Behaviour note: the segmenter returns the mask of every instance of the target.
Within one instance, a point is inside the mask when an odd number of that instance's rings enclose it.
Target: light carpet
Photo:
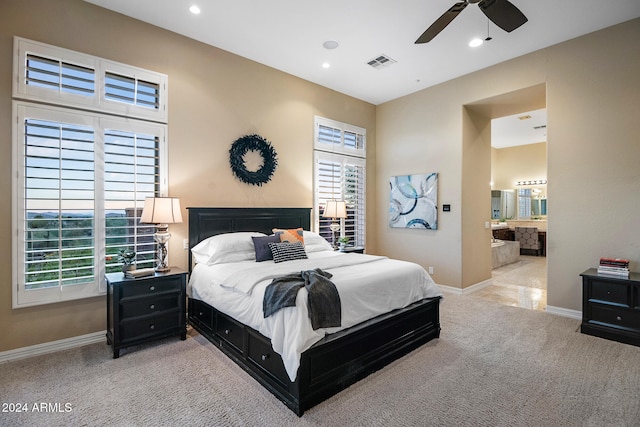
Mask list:
[[[110,346],[97,344],[0,365],[0,400],[5,410],[9,404],[27,404],[28,412],[0,412],[0,426],[361,426],[640,426],[640,348],[580,334],[578,320],[483,301],[469,296],[446,294],[441,306],[441,336],[313,408],[299,418],[206,340],[192,331],[186,341],[171,339],[122,351],[120,359],[113,359]],[[48,412],[33,412],[33,404],[47,403]]]

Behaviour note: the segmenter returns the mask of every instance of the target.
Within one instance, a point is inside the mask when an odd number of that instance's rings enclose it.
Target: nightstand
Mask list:
[[[342,250],[341,251],[341,252],[350,253],[356,253],[363,254],[365,249],[364,247],[347,247]]]
[[[609,275],[598,274],[597,269],[591,268],[581,274],[583,282],[583,317],[580,332],[636,346],[640,346],[640,273],[631,272],[628,278]]]
[[[133,279],[125,278],[123,273],[112,273],[106,274],[107,287],[107,341],[113,348],[113,358],[118,358],[121,349],[126,347],[151,341],[171,335],[179,335],[182,340],[186,339],[186,272],[173,266],[169,272]]]

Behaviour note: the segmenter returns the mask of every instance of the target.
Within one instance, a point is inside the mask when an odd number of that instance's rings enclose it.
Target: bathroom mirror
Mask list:
[[[516,199],[515,190],[491,190],[492,202],[492,207],[491,218],[499,220],[510,219],[515,219],[517,214],[516,209]]]

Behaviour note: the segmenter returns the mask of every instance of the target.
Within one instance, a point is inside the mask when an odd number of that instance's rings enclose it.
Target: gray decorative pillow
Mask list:
[[[277,235],[271,235],[273,236],[256,237],[252,237],[254,245],[255,251],[256,261],[260,262],[273,259],[272,252],[268,245],[270,243],[279,243],[281,238]]]
[[[281,243],[268,243],[269,248],[270,248],[273,255],[273,259],[275,263],[277,263],[294,260],[301,259],[306,259],[308,258],[304,248],[304,245],[300,242],[291,243],[287,242],[283,242]]]

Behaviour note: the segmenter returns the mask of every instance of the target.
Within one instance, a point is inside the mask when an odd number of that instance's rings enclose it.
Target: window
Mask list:
[[[16,232],[13,241],[14,308],[95,296],[105,291],[104,272],[118,271],[122,267],[116,255],[120,249],[134,249],[139,268],[152,267],[155,250],[153,227],[138,224],[145,198],[166,193],[166,124],[155,122],[165,115],[163,105],[166,77],[161,77],[156,83],[143,80],[134,76],[156,74],[120,64],[112,66],[118,73],[100,71],[106,61],[16,37],[14,71],[19,72],[14,81],[13,184],[13,227]],[[131,118],[114,111],[133,110]],[[139,119],[146,115],[157,120]],[[148,113],[140,114],[138,109],[146,109]]]
[[[315,216],[315,223],[319,234],[331,242],[333,237],[329,226],[333,220],[323,217],[324,207],[329,200],[345,200],[347,210],[347,218],[341,221],[340,237],[345,237],[349,239],[348,246],[365,246],[365,212],[366,130],[353,126],[318,117],[315,118],[314,169],[315,176],[314,183],[315,189],[314,194]]]
[[[532,193],[531,189],[527,188],[528,189],[518,189],[518,219],[530,219],[532,214],[532,210],[531,197]]]

